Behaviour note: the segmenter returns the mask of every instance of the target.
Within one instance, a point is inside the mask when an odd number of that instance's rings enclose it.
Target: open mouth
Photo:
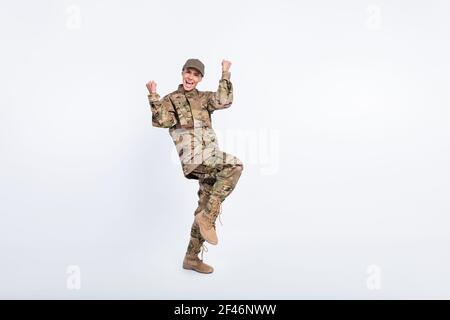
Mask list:
[[[192,88],[194,86],[194,82],[189,80],[185,80],[184,82],[186,87],[188,88]]]

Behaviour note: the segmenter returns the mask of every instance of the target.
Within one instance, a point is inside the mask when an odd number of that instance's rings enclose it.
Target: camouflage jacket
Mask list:
[[[207,164],[219,151],[216,135],[212,127],[211,115],[215,110],[227,108],[232,104],[233,98],[233,89],[229,71],[223,71],[217,91],[213,92],[209,91],[199,91],[196,89],[189,91],[185,91],[182,84],[179,84],[178,89],[168,94],[161,99],[157,93],[150,93],[148,97],[152,113],[152,125],[161,128],[169,128],[169,133],[176,147],[180,160],[184,176],[190,179],[195,178],[190,175],[193,170],[201,164]]]

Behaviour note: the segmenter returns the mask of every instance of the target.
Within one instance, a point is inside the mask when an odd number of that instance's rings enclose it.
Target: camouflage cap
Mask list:
[[[183,66],[182,70],[186,69],[187,68],[194,68],[198,70],[201,74],[203,78],[204,74],[204,65],[200,60],[191,58],[192,59],[188,59]]]

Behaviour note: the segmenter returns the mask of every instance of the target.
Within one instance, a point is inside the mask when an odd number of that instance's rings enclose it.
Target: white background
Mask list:
[[[124,299],[187,299],[450,298],[449,168],[450,154],[449,3],[445,1],[126,1],[46,1],[1,1],[0,12],[0,298]],[[244,163],[244,172],[235,190],[223,204],[223,226],[218,225],[219,246],[211,246],[203,258],[216,268],[212,275],[203,275],[181,269],[197,199],[197,181],[184,179],[167,130],[152,127],[145,83],[154,79],[162,96],[176,89],[181,80],[181,65],[192,56],[204,61],[207,73],[197,89],[216,90],[223,58],[230,59],[235,99],[230,109],[214,112],[213,121],[223,150],[238,156]],[[74,277],[69,266],[79,268],[81,285],[77,291],[70,284]]]

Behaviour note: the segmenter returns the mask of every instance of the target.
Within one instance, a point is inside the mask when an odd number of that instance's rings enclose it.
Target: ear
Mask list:
[[[204,77],[200,75],[198,83],[199,82],[201,82],[203,78]]]

